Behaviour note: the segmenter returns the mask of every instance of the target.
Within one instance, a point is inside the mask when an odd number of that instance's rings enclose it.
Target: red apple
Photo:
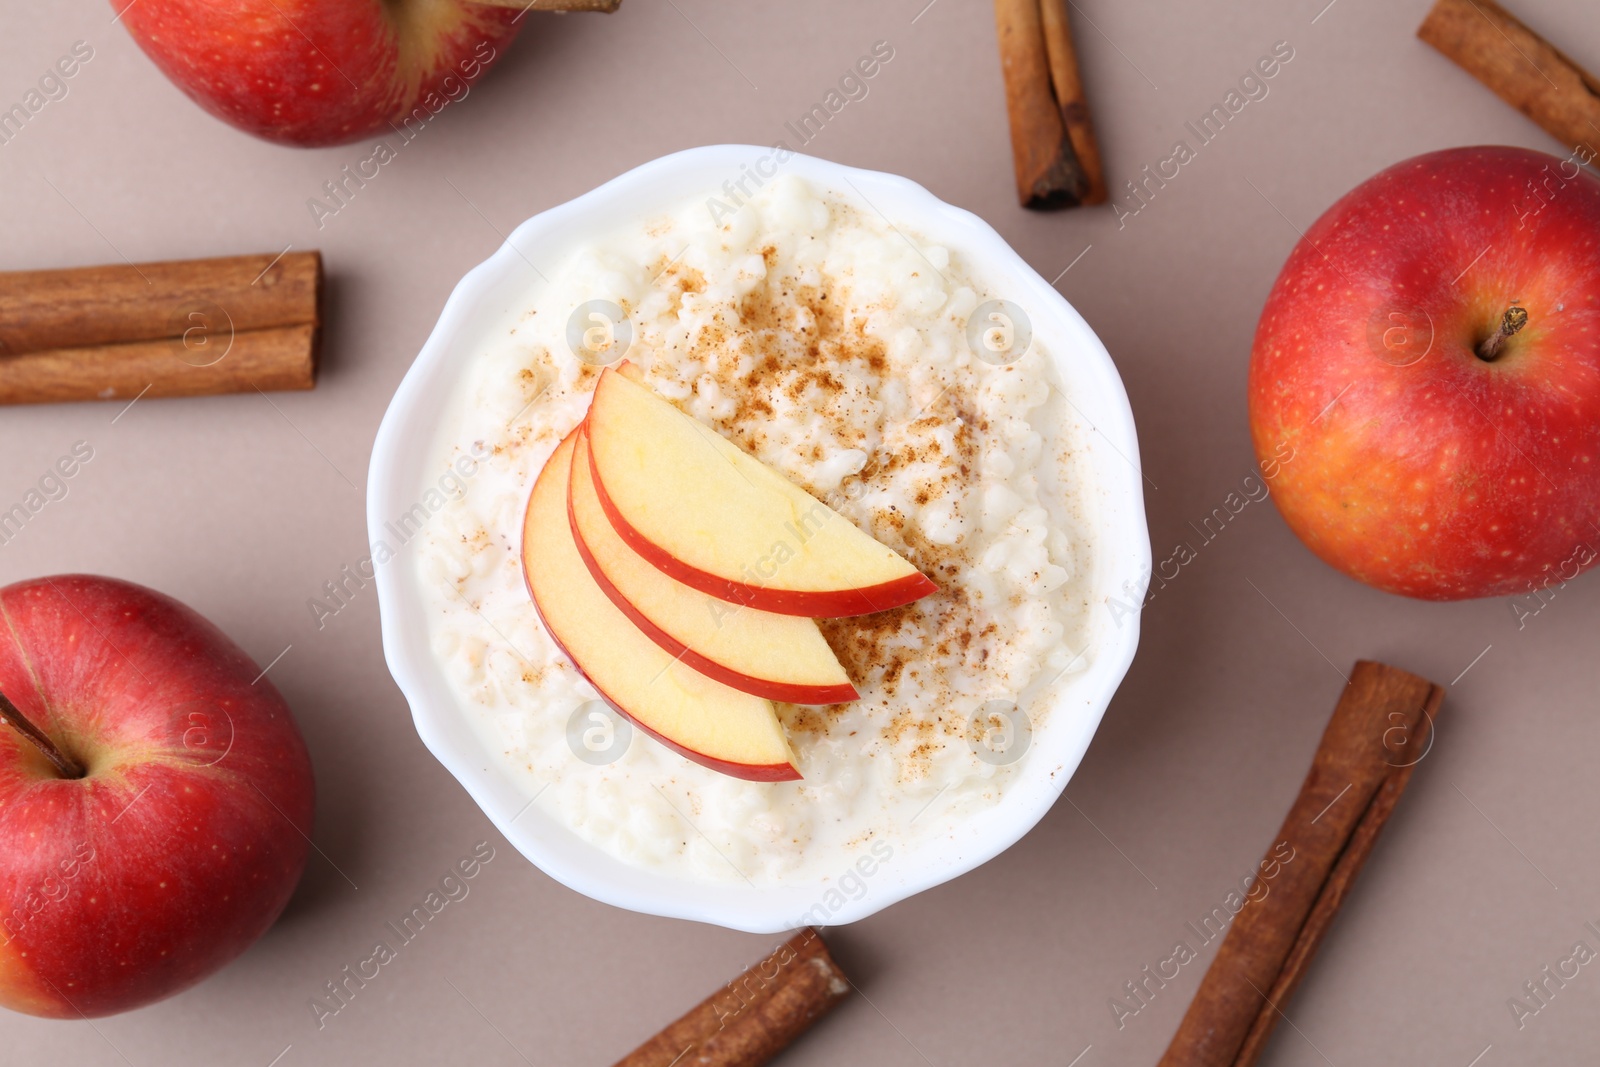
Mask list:
[[[333,145],[395,132],[407,141],[449,102],[460,99],[517,34],[523,4],[508,6],[462,0],[111,0],[135,41],[180,89],[214,116],[266,140],[301,146]]]
[[[1600,195],[1600,183],[1581,170],[1587,150],[1563,160],[1517,147],[1475,147],[1435,152],[1394,165],[1345,195],[1308,230],[1283,267],[1260,319],[1250,368],[1249,403],[1254,446],[1280,510],[1295,533],[1321,558],[1354,578],[1388,591],[1437,601],[1524,593],[1557,575],[1566,580],[1600,557]]]
[[[239,955],[273,923],[291,896],[306,861],[313,814],[313,780],[307,751],[285,702],[248,656],[200,615],[169,597],[131,583],[82,574],[25,581],[0,589],[0,691],[15,707],[0,709],[0,1003],[15,1010],[61,1019],[103,1016],[147,1004],[192,985]]]

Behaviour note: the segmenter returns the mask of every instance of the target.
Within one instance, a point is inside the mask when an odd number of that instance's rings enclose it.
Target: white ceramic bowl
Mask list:
[[[979,866],[1017,841],[1046,814],[1079,764],[1103,713],[1132,660],[1137,642],[1138,615],[1114,617],[1105,602],[1142,587],[1151,562],[1133,417],[1118,374],[1105,348],[1078,313],[980,218],[942,202],[911,180],[794,155],[780,168],[884,215],[898,228],[961,251],[974,277],[996,295],[1023,307],[1070,389],[1090,456],[1095,569],[1092,662],[1065,685],[1049,722],[1034,731],[1026,765],[998,802],[939,840],[902,848],[868,880],[859,895],[828,911],[828,926],[851,922]],[[770,887],[695,882],[628,865],[577,836],[543,811],[479,738],[455,700],[430,647],[421,592],[406,553],[377,571],[384,649],[391,672],[410,703],[417,731],[432,753],[453,773],[504,836],[531,861],[563,884],[598,900],[640,912],[692,919],[750,932],[773,933],[794,927],[831,886],[821,882]],[[368,519],[372,540],[380,539],[385,518],[403,512],[437,472],[427,466],[458,369],[509,309],[526,299],[530,278],[522,250],[549,264],[563,249],[627,218],[649,218],[691,198],[710,197],[747,164],[765,175],[775,167],[772,148],[710,145],[657,159],[523,223],[494,255],[467,274],[449,298],[435,329],[402,382],[379,428],[369,472]]]

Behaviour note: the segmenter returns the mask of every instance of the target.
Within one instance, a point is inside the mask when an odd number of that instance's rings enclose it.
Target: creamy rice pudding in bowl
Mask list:
[[[982,221],[905,180],[766,148],[720,145],[666,156],[527,222],[458,286],[379,428],[367,509],[387,659],[425,742],[516,847],[555,879],[608,904],[759,932],[849,922],[977,866],[1015,842],[1046,813],[1077,766],[1136,648],[1138,593],[1150,564],[1133,419],[1114,364],[1082,319]]]

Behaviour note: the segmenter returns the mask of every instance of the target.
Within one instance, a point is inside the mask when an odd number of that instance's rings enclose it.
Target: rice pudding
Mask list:
[[[788,176],[774,180],[732,214],[696,199],[659,218],[618,223],[530,277],[525,299],[466,363],[437,434],[435,472],[467,471],[406,550],[427,604],[431,643],[462,713],[539,806],[579,836],[628,863],[699,881],[746,880],[755,886],[827,880],[870,849],[877,858],[947,833],[970,813],[992,805],[1029,762],[1028,733],[1051,729],[1055,691],[1092,661],[1093,516],[1083,426],[1048,355],[1050,338],[1033,336],[1020,356],[999,358],[971,341],[989,327],[974,314],[997,294],[967,272],[960,253],[891,224],[858,198]],[[569,323],[597,300],[622,310],[613,345],[653,390],[816,496],[934,580],[940,591],[898,609],[819,623],[861,697],[845,705],[777,705],[803,779],[776,783],[744,782],[690,762],[636,730],[609,762],[579,758],[568,725],[598,695],[546,634],[525,587],[520,551],[523,515],[534,480],[558,444],[583,419],[602,367],[575,354]]]

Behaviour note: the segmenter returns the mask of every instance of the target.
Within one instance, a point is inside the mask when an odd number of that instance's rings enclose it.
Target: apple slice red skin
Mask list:
[[[816,591],[775,589],[747,584],[706,572],[672,556],[628,523],[608,493],[591,448],[588,456],[591,474],[601,506],[616,532],[641,556],[658,569],[686,585],[723,600],[764,611],[811,618],[831,618],[864,615],[903,606],[939,590],[937,584],[918,571],[877,585],[852,589]]]
[[[799,780],[803,777],[796,768],[789,764],[757,765],[740,764],[716,759],[688,749],[654,730],[631,715],[586,674],[581,666],[555,635],[533,595],[532,587],[525,580],[525,585],[543,626],[558,649],[595,690],[609,707],[653,739],[692,762],[731,777],[755,782],[777,782]]]
[[[524,564],[524,583],[530,599],[545,631],[562,654],[596,691],[608,706],[648,736],[692,762],[731,777],[749,781],[769,783],[799,780],[803,777],[792,764],[753,765],[721,760],[689,749],[654,730],[633,716],[588,675],[577,660],[562,643],[541,608]]]
[[[30,1014],[67,1019],[102,1017],[153,1003],[203,979],[238,956],[269,928],[287,904],[306,863],[315,804],[309,752],[282,697],[250,658],[215,626],[179,601],[133,583],[90,575],[65,575],[19,582],[0,590],[0,688],[31,721],[87,763],[89,775],[75,781],[53,774],[41,755],[8,726],[0,727],[0,956],[0,1005]]]
[[[611,583],[580,533],[569,484],[568,516],[577,549],[592,577],[609,598],[642,632],[663,649],[703,674],[732,688],[771,700],[804,705],[822,705],[851,702],[859,699],[859,693],[852,684],[808,686],[753,677],[730,669],[688,647],[652,622]]]

